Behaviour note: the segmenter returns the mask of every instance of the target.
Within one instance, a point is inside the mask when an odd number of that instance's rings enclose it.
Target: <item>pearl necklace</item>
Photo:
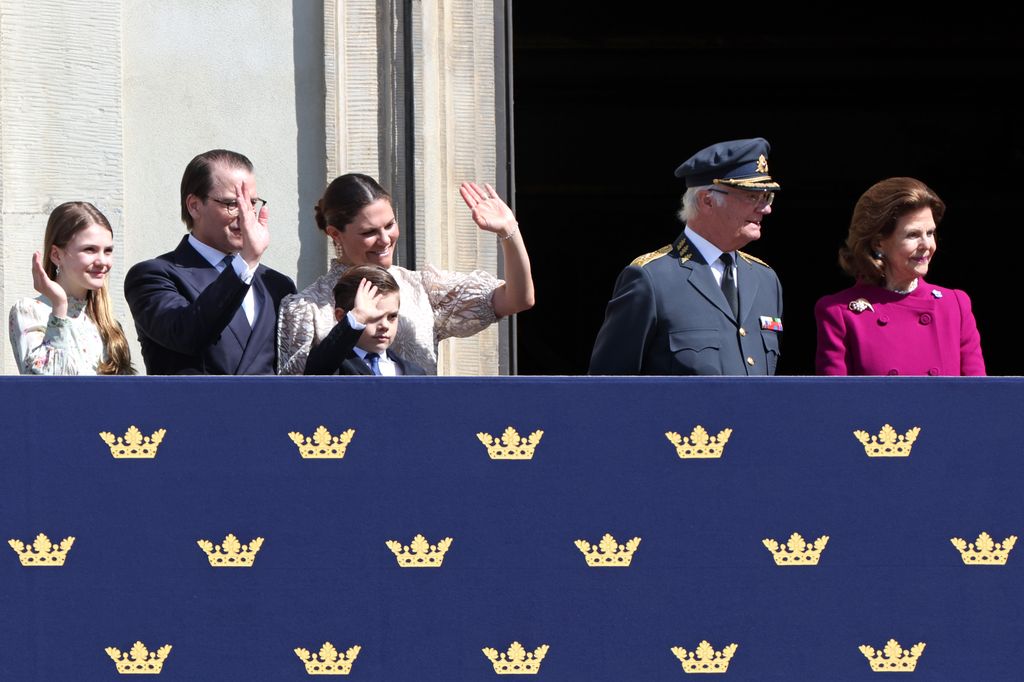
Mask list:
[[[918,287],[919,278],[915,278],[909,286],[904,290],[892,288],[891,291],[898,294],[905,295],[910,293],[914,291]]]

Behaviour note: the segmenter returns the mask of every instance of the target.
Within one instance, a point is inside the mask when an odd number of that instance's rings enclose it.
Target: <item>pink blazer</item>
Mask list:
[[[816,371],[824,375],[986,375],[978,332],[968,296],[963,291],[934,286],[921,279],[917,288],[909,294],[901,295],[874,285],[861,284],[818,300],[815,309],[817,332]]]

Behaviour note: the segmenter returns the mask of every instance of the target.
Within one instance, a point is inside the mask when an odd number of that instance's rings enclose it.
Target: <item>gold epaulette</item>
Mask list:
[[[748,262],[752,263],[756,263],[770,269],[771,267],[764,261],[756,257],[742,251],[738,251],[738,253],[742,258]]]
[[[663,247],[657,250],[640,256],[633,260],[630,265],[643,267],[650,262],[656,259],[666,255],[672,251],[672,244]]]

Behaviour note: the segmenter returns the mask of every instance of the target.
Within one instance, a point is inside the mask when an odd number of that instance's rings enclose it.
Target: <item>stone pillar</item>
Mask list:
[[[413,183],[411,203],[396,196],[396,204],[413,206],[413,214],[403,218],[404,238],[414,240],[414,261],[401,264],[412,269],[429,263],[441,269],[465,272],[477,269],[498,273],[498,248],[494,235],[478,231],[457,191],[463,180],[495,183],[496,138],[494,88],[494,0],[414,0],[400,9],[408,14],[408,34],[383,36],[382,31],[396,31],[396,24],[380,20],[382,16],[396,17],[395,0],[327,0],[325,11],[325,57],[327,80],[328,169],[330,178],[344,172],[365,172],[381,180],[402,175],[393,155],[384,153],[382,138],[394,131],[380,131],[381,121],[391,121],[402,107],[381,100],[379,74],[401,72],[404,96],[413,98],[411,123],[413,150],[401,158],[411,158]],[[440,344],[439,374],[486,375],[499,373],[497,326],[469,339],[453,339]],[[384,43],[392,45],[395,40],[405,40],[410,58],[403,64],[395,64],[396,50],[381,49]]]
[[[1,0],[0,15],[0,298],[4,317],[18,298],[37,295],[32,289],[31,254],[41,249],[48,215],[54,207],[68,200],[91,201],[108,217],[114,231],[115,263],[110,285],[116,315],[131,329],[122,291],[124,271],[124,172],[122,102],[122,3],[118,1],[72,0]],[[18,373],[8,335],[3,333],[2,364],[4,373]]]

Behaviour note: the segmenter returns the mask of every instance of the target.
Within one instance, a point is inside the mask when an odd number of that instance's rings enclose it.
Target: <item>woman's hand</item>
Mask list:
[[[460,193],[466,204],[471,210],[473,219],[480,229],[491,232],[504,239],[513,235],[518,228],[518,224],[514,214],[510,208],[497,194],[492,186],[485,183],[483,189],[473,182],[465,182],[460,185]]]
[[[534,305],[535,296],[529,257],[515,216],[510,208],[497,194],[492,186],[485,183],[482,190],[476,183],[467,182],[460,184],[460,194],[471,210],[474,222],[483,230],[496,233],[503,252],[505,282],[494,291],[492,303],[497,317],[503,317],[529,309]]]
[[[67,316],[67,294],[61,285],[49,277],[43,268],[41,252],[35,252],[32,261],[32,268],[33,286],[35,290],[46,297],[52,304],[52,311],[55,316],[63,318]]]

